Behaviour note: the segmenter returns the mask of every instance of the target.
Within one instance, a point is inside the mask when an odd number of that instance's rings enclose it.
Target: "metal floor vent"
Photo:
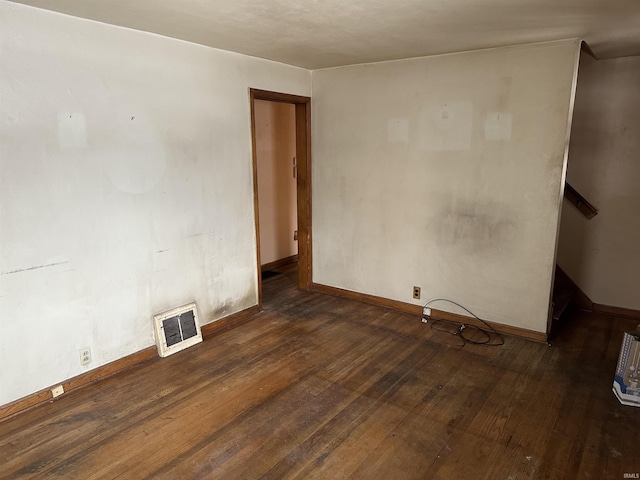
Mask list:
[[[162,357],[168,356],[203,341],[198,318],[197,308],[195,302],[187,305],[154,315],[155,332],[158,354]]]

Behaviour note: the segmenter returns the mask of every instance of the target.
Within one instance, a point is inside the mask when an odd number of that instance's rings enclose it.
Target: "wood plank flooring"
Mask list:
[[[610,390],[623,331],[635,327],[635,321],[619,317],[581,313],[566,320],[554,335],[550,346],[507,337],[502,347],[460,346],[457,338],[433,331],[411,315],[321,294],[296,291],[296,272],[285,268],[285,273],[264,281],[264,309],[253,320],[166,359],[157,358],[0,424],[0,478],[131,479],[348,479],[623,479],[625,473],[640,473],[640,409],[620,405]]]

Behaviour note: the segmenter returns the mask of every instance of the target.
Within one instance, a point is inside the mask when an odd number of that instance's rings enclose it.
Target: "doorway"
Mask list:
[[[262,310],[262,264],[277,264],[278,260],[271,257],[283,255],[285,260],[293,260],[294,255],[288,255],[297,243],[298,288],[310,291],[312,282],[311,239],[311,199],[310,98],[250,88],[251,117],[253,160],[254,205],[257,254],[258,306]],[[260,147],[256,119],[268,105],[261,102],[274,102],[285,108],[272,108],[280,114],[270,116],[271,120],[286,119],[290,114],[293,118],[294,140],[295,145],[291,151],[296,153],[294,157],[288,154],[287,146],[279,146],[277,154],[286,156],[279,161],[289,163],[287,170],[295,184],[295,193],[289,192],[288,180],[270,180],[271,185],[263,190],[272,190],[271,199],[265,201],[285,204],[275,208],[294,208],[295,220],[292,224],[297,224],[297,239],[292,247],[291,242],[281,240],[279,245],[261,245],[261,233],[260,204],[261,198],[258,151]],[[266,237],[273,239],[289,234],[293,240],[294,231],[290,227],[291,223],[286,212],[281,212],[276,216],[280,219],[273,225],[268,226],[269,232]],[[280,187],[277,182],[283,182]],[[290,205],[295,201],[295,206]]]

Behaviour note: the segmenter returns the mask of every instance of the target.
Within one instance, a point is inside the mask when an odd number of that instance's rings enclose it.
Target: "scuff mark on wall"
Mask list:
[[[217,304],[213,306],[212,313],[202,324],[209,323],[221,319],[255,305],[255,289],[252,288],[245,294],[237,298],[229,297]]]
[[[1,354],[22,368],[0,370],[0,406],[86,371],[77,359],[77,348],[91,346],[93,369],[153,345],[152,313],[195,300],[203,316],[211,320],[212,305],[229,298],[229,314],[257,304],[257,268],[252,180],[249,87],[310,96],[311,73],[305,70],[102,24],[87,29],[80,20],[0,1],[0,33],[2,104],[0,159],[0,242],[3,257],[0,268],[0,317],[18,319],[1,325],[3,335],[17,337],[27,324],[40,333],[29,338],[29,349],[23,343],[5,342]],[[221,265],[229,268],[217,275],[212,274]],[[51,265],[70,259],[69,265]],[[124,44],[137,47],[123,52]]]
[[[573,40],[443,56],[313,72],[314,124],[314,218],[313,282],[415,304],[410,285],[420,285],[424,294],[458,299],[480,315],[495,322],[541,332],[546,331],[556,235],[560,185],[578,42]],[[389,142],[389,119],[408,119],[409,143]],[[391,123],[391,133],[401,133],[400,122]]]
[[[5,272],[0,273],[0,275],[7,275],[19,273],[29,271],[46,268],[52,267],[56,266],[71,263],[68,261],[64,261],[62,262],[58,262],[47,264],[30,267],[15,270],[11,271]]]

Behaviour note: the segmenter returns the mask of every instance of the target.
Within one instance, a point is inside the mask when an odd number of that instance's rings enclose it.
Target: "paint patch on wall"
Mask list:
[[[510,113],[500,112],[492,112],[487,115],[484,122],[484,139],[493,141],[500,140],[508,140],[511,138],[512,126],[512,116]]]
[[[409,123],[408,119],[404,118],[393,118],[388,120],[387,127],[387,138],[389,143],[408,143],[409,139]]]
[[[71,112],[59,112],[57,116],[58,130],[58,141],[61,148],[66,149],[79,149],[87,147],[87,139],[86,122],[84,114]]]
[[[423,110],[420,115],[420,135],[419,146],[422,150],[435,151],[446,151],[467,150],[471,148],[473,121],[473,107],[471,103],[464,102],[447,103]]]

